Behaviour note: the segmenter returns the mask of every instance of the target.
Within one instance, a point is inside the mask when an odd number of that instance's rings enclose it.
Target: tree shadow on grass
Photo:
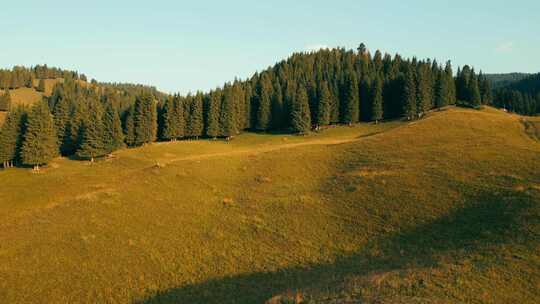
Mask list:
[[[385,236],[373,241],[362,251],[350,256],[337,258],[334,263],[313,265],[306,267],[293,267],[274,272],[259,272],[215,279],[196,284],[188,285],[159,292],[151,297],[135,303],[142,304],[165,303],[263,303],[274,295],[283,293],[288,290],[325,289],[342,281],[344,277],[351,275],[363,275],[376,272],[408,269],[414,267],[429,267],[437,265],[439,255],[450,252],[479,252],[484,247],[508,242],[519,235],[526,238],[520,228],[526,221],[524,217],[533,210],[533,198],[524,193],[508,192],[502,195],[483,193],[470,200],[466,206],[432,222],[410,230]],[[377,248],[379,253],[375,255],[370,254],[372,248]]]

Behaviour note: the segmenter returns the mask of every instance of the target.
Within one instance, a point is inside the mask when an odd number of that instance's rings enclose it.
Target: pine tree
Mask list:
[[[126,112],[124,120],[123,128],[125,137],[125,143],[129,146],[135,146],[136,144],[135,133],[135,120],[134,122],[135,110],[134,112],[135,106],[133,105],[129,107],[129,108]]]
[[[272,129],[281,129],[284,127],[283,116],[284,118],[283,112],[284,114],[283,103],[283,98],[282,89],[280,84],[277,80],[274,85],[272,100],[271,107],[271,118],[272,120],[271,125]]]
[[[45,81],[44,79],[40,79],[38,85],[37,89],[35,89],[39,92],[40,92],[44,93],[45,91]]]
[[[221,136],[226,137],[228,141],[232,136],[237,135],[236,124],[236,120],[235,116],[236,112],[234,110],[234,104],[231,86],[225,88],[223,92],[223,97],[221,105],[220,118],[220,130]]]
[[[325,126],[330,124],[331,114],[331,109],[332,97],[330,91],[326,82],[324,82],[319,88],[318,96],[319,96],[317,116],[317,128],[320,128],[321,126]]]
[[[24,164],[34,166],[34,170],[39,170],[40,165],[45,164],[58,155],[58,150],[56,130],[55,130],[53,117],[49,110],[47,103],[43,102],[37,102],[32,108],[28,115],[23,144],[21,150],[21,157]]]
[[[296,95],[292,109],[291,118],[291,124],[293,132],[299,134],[307,134],[311,129],[311,116],[310,112],[307,92],[305,88],[299,85]]]
[[[251,128],[253,124],[252,123],[254,119],[252,112],[253,89],[250,82],[245,83],[244,93],[245,92],[244,96],[245,100],[244,99],[245,107],[245,120],[244,118],[245,124],[244,129],[249,129]]]
[[[157,132],[157,113],[156,104],[152,96],[148,93],[144,93],[136,99],[134,110],[134,125],[135,145],[142,145],[148,143],[154,142],[156,140]]]
[[[220,88],[210,94],[210,96],[208,100],[208,104],[206,114],[206,135],[211,138],[215,138],[219,136],[220,132],[220,113],[222,98],[222,94]]]
[[[189,107],[188,126],[188,136],[192,137],[196,139],[201,136],[204,129],[203,116],[203,102],[202,93],[198,92],[195,96],[190,97],[188,107]]]
[[[414,73],[410,68],[405,75],[404,91],[404,95],[403,100],[404,104],[403,111],[405,116],[409,120],[413,119],[416,115],[416,108],[417,100],[416,85],[415,80]]]
[[[359,94],[358,81],[355,72],[351,72],[347,75],[345,91],[344,94],[345,98],[344,102],[345,102],[342,115],[342,122],[348,124],[356,123],[359,119]]]
[[[62,155],[68,155],[73,150],[70,146],[70,138],[69,140],[70,132],[69,134],[70,126],[71,114],[72,114],[70,101],[66,98],[61,98],[55,105],[53,111],[54,118],[56,131],[57,131],[58,141],[60,147],[60,151]]]
[[[469,101],[471,105],[472,106],[476,108],[477,107],[481,105],[481,97],[477,78],[474,74],[474,72],[473,71],[469,84],[469,94],[470,98]]]
[[[107,103],[105,109],[103,116],[103,139],[104,149],[106,153],[111,153],[115,151],[124,147],[124,135],[122,130],[122,126],[119,114],[115,106],[111,103]]]
[[[174,122],[176,126],[176,139],[180,139],[185,137],[185,124],[186,126],[184,111],[184,101],[180,96],[176,96],[176,98],[174,98]]]
[[[14,163],[19,157],[23,137],[26,114],[21,108],[18,108],[13,111],[9,112],[0,130],[0,162],[2,162],[4,168],[12,167]]]
[[[439,109],[444,107],[447,106],[450,102],[449,97],[451,93],[450,94],[449,81],[444,72],[440,72],[436,79],[435,90],[435,107]]]
[[[417,115],[422,116],[423,114],[431,109],[432,95],[432,83],[429,77],[427,68],[426,64],[422,63],[419,67],[417,73],[416,82],[417,80]]]
[[[456,92],[456,82],[453,75],[453,69],[452,71],[451,61],[447,61],[444,72],[445,73],[446,83],[448,87],[448,95],[446,99],[448,103],[452,105],[456,103],[456,97],[457,99]]]
[[[379,120],[383,118],[383,86],[382,81],[380,77],[377,77],[374,82],[373,89],[372,87],[371,99],[373,103],[372,106],[372,115],[371,120],[376,122],[375,123],[377,124]]]
[[[238,133],[245,128],[246,122],[246,115],[245,110],[246,112],[245,99],[245,93],[243,88],[238,80],[235,80],[232,88],[233,100],[235,109],[236,129]]]
[[[162,119],[161,118],[163,125],[161,135],[163,140],[172,140],[177,138],[177,123],[175,115],[176,115],[175,102],[172,97],[167,99],[164,103],[161,113]]]
[[[103,110],[101,105],[98,100],[90,99],[89,102],[89,118],[83,122],[82,129],[82,139],[81,144],[76,153],[77,156],[84,159],[88,159],[93,163],[94,158],[103,156],[107,153],[104,142],[104,137]]]
[[[256,125],[256,129],[260,131],[266,131],[270,128],[271,118],[272,90],[272,85],[268,75],[265,72],[261,77],[258,89],[258,103]]]

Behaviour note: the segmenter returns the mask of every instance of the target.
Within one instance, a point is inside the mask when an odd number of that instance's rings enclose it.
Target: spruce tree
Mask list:
[[[404,87],[404,91],[403,89],[404,94],[403,99],[404,104],[403,107],[403,112],[405,116],[409,120],[414,119],[416,115],[417,103],[416,83],[415,81],[414,72],[409,68],[405,76]]]
[[[72,152],[72,148],[70,146],[70,132],[69,134],[70,126],[71,115],[72,113],[71,108],[71,104],[67,98],[61,98],[55,105],[53,111],[54,118],[58,139],[61,155],[68,155]]]
[[[174,104],[174,122],[176,126],[175,128],[176,134],[176,139],[180,139],[184,137],[185,137],[185,125],[186,125],[184,113],[184,104],[183,99],[179,97],[181,96],[176,96],[173,101],[174,101],[173,106]]]
[[[25,128],[25,133],[23,143],[21,150],[21,157],[24,164],[34,166],[34,170],[39,170],[39,166],[48,162],[58,155],[57,137],[53,117],[49,110],[48,106],[46,102],[36,102],[32,108],[28,116]]]
[[[18,108],[13,111],[9,112],[3,124],[0,129],[0,162],[2,162],[4,168],[13,167],[14,162],[18,159],[22,143],[26,113],[20,108]]]
[[[135,113],[135,106],[133,105],[129,107],[129,108],[126,112],[124,120],[123,128],[125,137],[125,143],[129,146],[135,146],[136,144],[135,131],[135,123],[134,119]]]
[[[296,95],[292,109],[291,116],[291,125],[293,133],[302,134],[307,134],[311,129],[311,117],[307,92],[305,88],[299,85]]]
[[[272,91],[272,85],[268,75],[265,72],[261,77],[259,84],[258,91],[258,103],[256,125],[256,129],[260,131],[266,131],[270,128],[271,118]]]
[[[157,113],[156,104],[154,100],[153,96],[148,93],[142,93],[136,100],[134,110],[134,125],[135,145],[142,145],[148,143],[154,142],[156,140],[157,132]]]
[[[355,72],[349,72],[346,81],[345,85],[346,85],[344,94],[345,98],[344,102],[345,102],[342,115],[342,122],[348,124],[356,123],[359,119],[359,92],[358,81]]]
[[[271,107],[271,118],[272,120],[271,125],[272,129],[282,129],[284,126],[283,117],[284,119],[283,98],[282,89],[279,81],[276,81],[274,85],[272,100]]]
[[[163,140],[172,140],[177,138],[177,129],[176,112],[174,99],[170,96],[164,103],[161,113],[163,126],[162,128],[161,135]]]
[[[469,101],[471,105],[472,106],[476,108],[477,107],[481,105],[481,98],[478,81],[477,77],[473,73],[470,80],[469,85],[469,94],[470,98]]]
[[[204,129],[203,114],[203,100],[202,93],[198,92],[194,97],[189,98],[189,106],[188,129],[188,136],[192,137],[196,139],[202,135]]]
[[[88,159],[93,163],[94,158],[103,156],[107,153],[104,142],[103,110],[101,105],[98,100],[89,99],[89,114],[88,119],[83,122],[82,129],[81,144],[76,153],[79,158]]]
[[[435,107],[439,109],[443,107],[444,107],[450,103],[449,97],[451,93],[450,92],[449,81],[444,72],[440,72],[437,77],[436,79],[435,90]]]
[[[456,92],[456,82],[453,75],[453,69],[452,71],[451,61],[447,61],[444,72],[445,73],[446,83],[448,87],[448,92],[447,90],[448,95],[446,99],[448,103],[448,104],[452,104],[452,105],[456,103],[456,97],[457,99]]]
[[[233,136],[237,134],[236,125],[236,120],[235,116],[236,112],[234,110],[234,102],[232,94],[232,89],[229,87],[223,90],[223,97],[221,106],[220,117],[220,131],[221,135],[229,140]]]
[[[418,68],[416,80],[417,82],[417,115],[420,116],[431,109],[432,95],[432,83],[429,76],[429,72],[426,64],[422,63]]]
[[[331,109],[332,97],[330,91],[326,82],[319,86],[319,91],[318,96],[319,96],[317,116],[317,128],[320,128],[321,126],[325,126],[330,124],[331,114]]]
[[[111,103],[107,103],[105,107],[105,111],[103,115],[103,139],[104,149],[106,153],[111,153],[115,151],[124,147],[124,135],[122,130],[122,126],[119,114],[115,106]]]
[[[219,136],[220,132],[220,113],[222,98],[222,94],[220,88],[210,94],[210,98],[208,100],[208,104],[206,114],[206,135],[211,138],[215,138]]]
[[[372,115],[371,120],[373,121],[377,124],[379,120],[383,119],[383,86],[382,81],[380,77],[377,77],[374,82],[371,95],[372,105]]]

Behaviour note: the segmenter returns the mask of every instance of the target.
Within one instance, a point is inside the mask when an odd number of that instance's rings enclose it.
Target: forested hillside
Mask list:
[[[486,79],[489,81],[493,89],[496,89],[504,87],[521,80],[530,76],[532,74],[526,73],[503,73],[501,74],[485,74]]]
[[[510,111],[526,115],[534,115],[540,113],[540,73],[531,75],[517,82],[511,84],[502,88],[497,89],[495,93],[494,105],[501,108],[504,108]]]
[[[210,92],[170,96],[160,93],[153,87],[122,84],[100,84],[93,80],[90,85],[82,85],[79,80],[87,77],[76,73],[38,67],[31,69],[17,68],[9,73],[11,81],[7,86],[13,88],[30,81],[34,77],[63,77],[64,81],[57,84],[43,103],[38,103],[31,109],[14,109],[7,117],[0,136],[1,145],[0,158],[4,164],[24,164],[38,167],[57,155],[72,155],[91,160],[105,155],[124,146],[138,146],[158,140],[174,140],[186,138],[230,138],[247,129],[263,132],[282,131],[304,134],[331,124],[353,124],[360,121],[375,121],[404,117],[409,120],[420,118],[426,111],[457,103],[473,107],[491,103],[491,90],[489,80],[467,65],[459,69],[455,79],[450,61],[443,66],[434,60],[405,59],[398,54],[393,56],[377,51],[372,55],[362,43],[355,51],[340,48],[307,53],[298,53],[268,69],[242,81],[236,80]],[[33,139],[32,134],[47,134],[55,139]],[[44,146],[43,142],[56,143]]]

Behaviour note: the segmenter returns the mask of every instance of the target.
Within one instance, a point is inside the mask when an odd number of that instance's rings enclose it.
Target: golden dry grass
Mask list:
[[[0,303],[258,303],[299,294],[309,303],[509,303],[534,303],[539,296],[540,230],[540,173],[540,144],[527,135],[520,117],[489,108],[482,111],[455,109],[434,113],[412,124],[397,122],[334,128],[304,137],[284,135],[243,134],[231,142],[197,141],[155,144],[117,152],[114,158],[92,164],[60,158],[38,175],[27,169],[0,170]]]

